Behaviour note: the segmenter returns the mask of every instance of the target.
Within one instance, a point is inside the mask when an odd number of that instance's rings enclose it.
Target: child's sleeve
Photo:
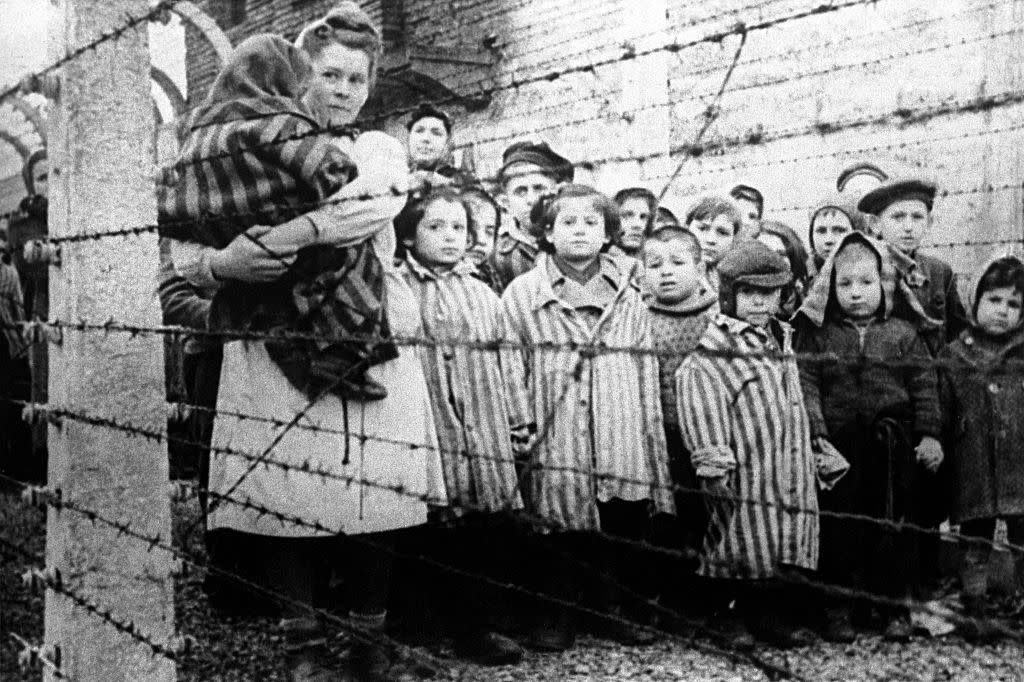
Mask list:
[[[956,386],[953,370],[950,366],[943,367],[937,367],[938,378],[939,404],[941,420],[941,432],[943,436],[941,440],[944,449],[948,454],[953,452],[952,446],[955,440],[954,435],[959,412],[955,386]],[[940,352],[938,356],[939,360],[948,361],[954,360],[954,356],[946,345]]]
[[[725,383],[715,370],[713,359],[690,356],[681,366],[676,374],[677,403],[681,428],[685,444],[691,455],[691,460],[698,476],[706,478],[713,478],[727,475],[737,467],[736,456],[732,446],[733,438],[731,423],[731,396],[727,395]]]
[[[952,341],[959,337],[960,333],[969,326],[967,313],[959,294],[957,282],[957,277],[954,272],[950,278],[950,282],[946,292],[946,337],[945,341]]]
[[[532,401],[531,351],[526,346],[525,322],[523,308],[527,304],[520,297],[518,288],[512,287],[505,292],[501,299],[498,322],[500,338],[512,344],[521,344],[521,348],[503,348],[500,355],[507,388],[510,421],[517,422],[509,425],[513,428],[536,427],[536,415],[533,414]]]
[[[643,410],[643,423],[648,454],[652,470],[652,495],[656,508],[659,512],[673,513],[675,508],[669,461],[660,391],[659,362],[652,339],[649,317],[645,306],[638,305],[643,342],[640,348],[640,385]]]
[[[812,438],[829,436],[827,427],[823,414],[821,395],[824,363],[798,359],[799,375]],[[821,351],[820,344],[816,333],[809,332],[797,336],[795,350],[799,353],[813,354]]]
[[[932,436],[938,439],[941,435],[941,417],[939,400],[938,377],[931,355],[919,334],[912,332],[908,334],[908,343],[902,359],[909,362],[905,370],[906,384],[914,410],[914,437]]]

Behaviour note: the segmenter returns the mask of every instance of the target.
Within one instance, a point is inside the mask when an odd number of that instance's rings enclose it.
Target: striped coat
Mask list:
[[[817,510],[815,461],[797,365],[793,359],[715,357],[699,349],[757,354],[777,348],[774,339],[766,332],[734,318],[719,314],[705,332],[696,353],[687,358],[676,373],[680,424],[698,476],[708,478],[727,475],[729,487],[739,499],[731,504],[714,504],[700,572],[710,577],[767,578],[783,565],[812,569],[817,568],[819,525]],[[782,351],[792,352],[792,329],[782,323]]]
[[[455,340],[453,345],[423,346],[419,351],[431,399],[445,481],[452,507],[464,503],[473,510],[495,511],[505,508],[522,508],[511,441],[511,429],[525,427],[527,422],[523,392],[506,390],[522,382],[523,368],[520,354],[511,350],[493,351],[459,345],[458,341],[495,342],[505,339],[500,318],[500,299],[488,286],[475,277],[475,268],[465,261],[449,273],[438,274],[423,266],[409,256],[399,270],[419,302],[425,337],[433,341]]]
[[[550,258],[542,253],[535,268],[513,281],[502,297],[502,311],[511,339],[529,346],[556,344],[557,348],[534,348],[524,353],[526,370],[525,385],[518,387],[526,392],[531,419],[537,426],[538,444],[533,452],[535,464],[523,494],[527,507],[533,512],[569,530],[594,530],[600,528],[597,502],[617,498],[629,501],[652,500],[656,511],[674,512],[660,402],[657,359],[651,354],[623,351],[588,354],[565,347],[571,344],[601,344],[615,347],[651,349],[649,317],[637,287],[613,259],[602,256],[602,272],[615,273],[619,291],[614,301],[605,308],[595,327],[589,323],[587,311],[574,309],[554,293]]]

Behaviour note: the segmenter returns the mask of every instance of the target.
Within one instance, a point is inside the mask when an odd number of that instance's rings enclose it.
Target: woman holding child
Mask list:
[[[345,2],[302,31],[295,48],[277,36],[254,36],[240,45],[217,80],[205,105],[192,117],[179,164],[179,179],[164,196],[162,221],[174,243],[174,262],[191,282],[215,291],[211,326],[263,332],[309,332],[357,339],[321,348],[290,340],[234,340],[226,342],[210,469],[210,526],[257,537],[270,588],[286,597],[282,615],[292,680],[341,680],[329,659],[321,626],[301,605],[312,603],[318,571],[329,557],[345,569],[350,615],[361,633],[383,631],[388,593],[390,531],[425,523],[428,501],[445,501],[424,374],[414,350],[391,345],[388,336],[418,336],[420,312],[409,290],[390,264],[395,243],[390,221],[402,208],[406,172],[400,144],[383,136],[339,140],[340,129],[353,123],[372,86],[381,44],[379,34],[356,4]],[[364,635],[353,648],[351,666],[356,679],[382,679],[393,665],[386,650]],[[211,168],[209,139],[234,138],[242,150],[261,148],[259,157],[247,150]],[[198,204],[228,218],[212,226],[187,210]],[[304,520],[304,524],[280,522],[259,509]],[[331,472],[329,479],[302,472],[305,467]],[[204,174],[217,182],[194,182]],[[398,159],[397,169],[386,166],[388,159]],[[279,466],[255,466],[265,460]]]

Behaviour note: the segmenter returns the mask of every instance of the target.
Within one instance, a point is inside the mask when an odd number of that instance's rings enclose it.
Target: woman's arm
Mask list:
[[[171,258],[177,271],[192,285],[205,289],[219,287],[224,281],[233,280],[253,283],[273,281],[280,277],[294,261],[297,247],[277,244],[272,247],[263,242],[272,228],[265,226],[255,226],[237,237],[222,250],[192,242],[186,242],[170,239]]]

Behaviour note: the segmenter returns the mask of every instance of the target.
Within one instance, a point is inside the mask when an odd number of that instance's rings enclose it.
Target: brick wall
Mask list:
[[[682,211],[696,195],[746,181],[764,189],[768,214],[806,232],[807,207],[833,188],[837,172],[848,162],[872,158],[889,170],[925,169],[955,195],[938,200],[931,242],[1020,237],[1024,231],[1022,190],[958,194],[968,188],[1017,182],[1021,176],[1020,106],[938,117],[922,124],[870,125],[823,135],[817,131],[686,160],[669,155],[669,148],[691,142],[734,54],[740,38],[731,36],[718,43],[706,43],[674,53],[664,52],[497,92],[486,110],[471,113],[449,106],[456,122],[456,146],[472,155],[479,174],[494,173],[505,145],[523,137],[541,137],[575,161],[640,155],[654,157],[642,163],[617,160],[577,174],[607,191],[638,183],[660,192],[670,174],[683,164],[666,202]],[[774,28],[750,33],[707,142],[761,131],[771,133],[1023,88],[1020,33],[980,39],[1024,24],[1024,0],[990,6],[976,0],[952,3],[909,0],[898,3],[880,2],[787,22]],[[809,0],[717,0],[713,3],[684,0],[452,0],[405,0],[405,34],[407,41],[436,46],[478,46],[489,33],[495,35],[503,56],[494,68],[459,64],[432,64],[429,74],[463,94],[621,55],[627,43],[640,51],[674,39],[684,42],[725,29],[742,20],[748,25],[815,7]],[[233,41],[259,30],[276,30],[290,37],[332,3],[315,0],[249,0],[246,21],[228,31]],[[213,75],[208,56],[190,39],[189,92],[201,92]],[[965,273],[1002,246],[936,250]],[[400,117],[385,127],[399,136],[405,133]]]

